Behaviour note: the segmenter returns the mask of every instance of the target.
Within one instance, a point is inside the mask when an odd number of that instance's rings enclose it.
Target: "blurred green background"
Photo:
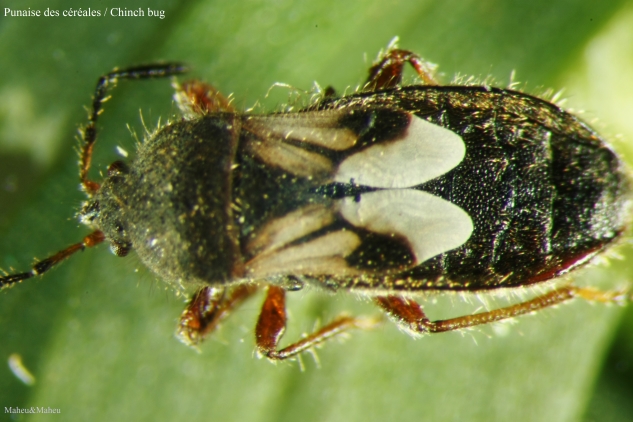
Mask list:
[[[374,331],[352,333],[344,342],[333,342],[318,350],[318,359],[303,355],[304,372],[296,362],[273,365],[254,356],[253,329],[262,297],[247,302],[197,354],[172,338],[175,324],[184,304],[132,256],[117,259],[104,245],[80,254],[45,276],[0,293],[0,420],[100,420],[341,421],[425,420],[434,421],[633,421],[633,307],[624,309],[575,301],[513,322],[413,340],[388,322]],[[87,232],[73,217],[83,197],[78,189],[75,133],[84,120],[97,77],[114,67],[163,59],[190,62],[194,76],[209,81],[225,93],[234,93],[236,107],[272,110],[292,93],[277,87],[268,99],[263,98],[274,81],[309,91],[315,82],[343,91],[364,81],[366,70],[378,52],[397,34],[401,45],[440,65],[441,79],[448,83],[456,75],[493,76],[500,87],[519,80],[521,89],[537,94],[564,88],[565,106],[574,109],[609,139],[621,154],[630,158],[633,147],[633,5],[630,1],[538,0],[298,1],[175,1],[83,2],[63,0],[4,1],[2,7],[60,10],[122,7],[145,10],[146,17],[0,17],[0,268],[25,270],[36,255],[41,258],[81,239]],[[134,154],[135,144],[131,131],[142,137],[145,125],[151,128],[175,114],[168,81],[120,83],[102,116],[92,175],[97,178],[117,156],[116,145]],[[286,342],[343,312],[375,316],[379,311],[365,300],[349,295],[300,292],[288,295],[290,318]],[[579,283],[613,288],[631,281],[629,241],[625,241],[610,265],[593,266],[574,278]],[[431,296],[421,299],[432,319],[464,314],[483,306],[497,307],[507,303],[504,297],[463,298],[456,296]],[[37,380],[33,386],[24,385],[5,364],[10,354],[18,353]],[[4,407],[38,406],[60,409],[62,415],[8,415]],[[164,19],[147,16],[147,8],[164,11]],[[513,300],[530,292],[514,293]]]

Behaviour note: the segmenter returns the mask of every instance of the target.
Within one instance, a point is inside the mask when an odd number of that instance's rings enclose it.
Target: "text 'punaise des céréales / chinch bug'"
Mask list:
[[[183,342],[193,346],[214,330],[227,314],[261,287],[268,289],[255,330],[258,353],[274,361],[291,357],[349,329],[368,325],[366,319],[339,317],[298,342],[279,349],[278,342],[286,326],[285,293],[308,286],[366,294],[398,324],[413,333],[434,333],[474,326],[526,314],[576,297],[607,302],[624,301],[624,292],[602,292],[565,283],[524,302],[489,311],[432,322],[413,298],[416,292],[482,292],[533,285],[551,280],[584,264],[616,242],[624,232],[630,188],[622,163],[608,145],[587,125],[554,104],[520,92],[486,86],[437,85],[426,64],[417,54],[392,47],[370,68],[368,80],[359,92],[340,97],[332,89],[301,111],[269,114],[238,113],[227,99],[206,83],[192,81],[177,85],[176,100],[184,116],[160,128],[142,143],[132,163],[114,162],[101,182],[90,181],[88,173],[97,134],[96,125],[107,91],[117,80],[167,77],[183,73],[186,67],[178,63],[158,64],[115,70],[99,79],[87,125],[83,129],[79,169],[81,183],[88,197],[78,217],[94,231],[79,242],[35,264],[30,271],[0,277],[1,288],[41,274],[76,252],[107,241],[116,255],[124,256],[134,249],[144,264],[178,290],[194,293],[181,317],[177,335]],[[410,63],[425,83],[406,87],[401,84],[403,66]]]

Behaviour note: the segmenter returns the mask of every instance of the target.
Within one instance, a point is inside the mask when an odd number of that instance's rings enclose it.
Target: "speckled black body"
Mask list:
[[[365,294],[403,329],[417,335],[446,332],[509,319],[578,298],[608,303],[621,303],[631,296],[621,291],[604,292],[563,282],[545,289],[532,298],[497,309],[432,321],[411,293],[429,291],[480,291],[527,286],[553,279],[585,263],[623,236],[630,199],[629,176],[615,153],[584,123],[555,105],[523,93],[483,86],[438,86],[429,65],[416,54],[391,44],[369,71],[367,82],[358,93],[338,98],[332,88],[304,110],[256,115],[237,112],[229,100],[208,84],[195,80],[176,85],[175,100],[183,116],[148,135],[130,165],[118,160],[109,165],[106,178],[98,182],[89,177],[98,121],[110,87],[121,79],[147,79],[175,76],[188,70],[180,63],[158,63],[113,70],[98,79],[87,124],[82,129],[78,178],[88,198],[77,217],[93,231],[83,239],[34,264],[29,271],[0,276],[0,290],[42,274],[79,251],[107,242],[116,255],[125,256],[133,249],[146,266],[182,293],[193,293],[178,322],[177,337],[187,345],[197,346],[238,306],[263,286],[267,293],[254,331],[257,353],[274,361],[291,358],[351,329],[373,327],[377,320],[341,316],[285,347],[279,343],[286,326],[286,292],[312,285],[334,292],[338,290]],[[403,66],[410,63],[426,85],[402,87]]]
[[[354,108],[367,111],[387,109],[412,114],[460,134],[466,145],[466,157],[457,167],[442,176],[416,187],[449,201],[467,211],[474,223],[474,233],[464,245],[429,259],[414,268],[387,275],[375,266],[359,276],[344,276],[335,273],[315,276],[314,281],[332,288],[412,291],[417,290],[478,290],[525,285],[547,280],[578,266],[613,242],[623,231],[628,188],[622,165],[614,153],[595,133],[575,117],[548,102],[517,92],[492,88],[460,86],[414,86],[323,100],[306,111]],[[148,267],[167,280],[179,284],[221,284],[250,280],[243,270],[246,243],[251,233],[267,220],[283,216],[295,208],[314,203],[327,204],[341,195],[354,196],[363,191],[363,186],[341,186],[314,178],[298,177],[263,163],[242,146],[254,134],[242,128],[248,116],[230,113],[216,113],[193,120],[176,122],[162,128],[143,144],[128,173],[109,176],[94,200],[101,205],[98,226],[114,244],[131,245]],[[403,129],[397,118],[385,128],[375,119],[366,119],[365,123],[343,119],[339,122],[361,136],[372,131],[372,141],[387,133]],[[402,247],[388,238],[367,238],[367,250],[397,251]],[[355,267],[360,266],[353,254],[346,259]],[[375,257],[394,257],[395,252],[382,252]],[[279,273],[282,279],[292,274]]]
[[[468,147],[464,162],[450,172],[418,187],[452,202],[466,210],[475,221],[475,232],[469,241],[461,247],[433,258],[419,266],[398,276],[399,282],[390,282],[390,288],[406,290],[429,289],[474,290],[525,285],[554,278],[585,262],[621,235],[624,229],[629,187],[622,164],[615,154],[593,130],[571,114],[548,102],[519,92],[486,87],[450,86],[443,87],[415,86],[389,91],[357,95],[324,103],[320,107],[347,107],[359,103],[366,107],[381,105],[404,109],[461,135]]]

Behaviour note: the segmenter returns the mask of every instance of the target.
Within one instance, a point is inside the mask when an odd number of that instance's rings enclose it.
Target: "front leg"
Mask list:
[[[401,83],[405,64],[410,63],[424,83],[428,85],[439,85],[433,75],[434,67],[435,66],[425,61],[418,55],[410,51],[393,48],[388,50],[379,62],[373,65],[370,69],[368,78],[363,90],[366,91],[373,91],[383,89],[389,89],[398,87]]]
[[[181,84],[174,83],[175,92],[174,97],[181,112],[187,119],[195,119],[211,113],[234,113],[236,111],[231,104],[231,99],[226,97],[214,87],[206,83],[196,80],[192,80]]]
[[[181,316],[177,331],[176,336],[180,341],[189,346],[195,346],[201,342],[204,338],[217,329],[218,325],[239,305],[257,291],[257,286],[245,284],[228,289],[224,287],[216,288],[208,286],[202,288],[194,294]]]

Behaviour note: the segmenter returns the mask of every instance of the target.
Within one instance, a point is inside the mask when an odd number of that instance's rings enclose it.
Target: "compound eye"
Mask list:
[[[114,161],[108,168],[107,173],[109,177],[127,174],[129,171],[127,164],[122,161]]]
[[[130,250],[131,250],[131,246],[129,245],[117,242],[112,242],[110,246],[111,252],[120,257],[124,257],[129,254]]]

